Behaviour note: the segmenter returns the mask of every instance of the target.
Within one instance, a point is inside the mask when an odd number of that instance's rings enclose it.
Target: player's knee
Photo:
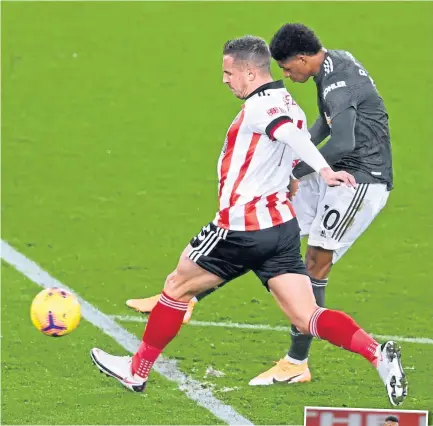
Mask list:
[[[179,275],[177,269],[176,269],[166,277],[164,288],[165,291],[170,292],[176,291],[180,284]]]
[[[167,276],[164,287],[164,290],[167,295],[177,300],[181,300],[185,299],[188,300],[192,297],[189,294],[189,290],[187,285],[187,281],[183,275],[179,273],[178,269],[176,269]]]

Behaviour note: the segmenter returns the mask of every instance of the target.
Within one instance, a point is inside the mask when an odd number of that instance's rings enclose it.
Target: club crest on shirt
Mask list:
[[[283,98],[283,101],[288,110],[290,110],[290,106],[295,106],[297,105],[290,94],[285,94]]]

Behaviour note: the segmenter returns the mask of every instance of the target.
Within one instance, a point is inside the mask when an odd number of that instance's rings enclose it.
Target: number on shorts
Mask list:
[[[334,209],[330,209],[326,214],[323,220],[323,225],[326,230],[331,230],[336,227],[339,221],[341,215],[340,214],[337,210]],[[329,207],[327,204],[325,207],[325,213]]]

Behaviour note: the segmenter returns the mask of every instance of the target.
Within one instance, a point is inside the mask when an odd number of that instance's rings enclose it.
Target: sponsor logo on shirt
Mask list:
[[[284,108],[278,107],[274,107],[267,110],[267,114],[272,117],[272,116],[280,114],[287,114],[287,111],[284,110]]]
[[[325,98],[329,92],[334,90],[338,88],[344,87],[346,86],[346,82],[344,81],[338,81],[340,82],[333,83],[325,88],[323,92],[323,98]]]

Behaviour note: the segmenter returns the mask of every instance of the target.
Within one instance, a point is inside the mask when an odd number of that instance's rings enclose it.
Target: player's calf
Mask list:
[[[268,282],[269,289],[279,305],[290,321],[301,333],[309,334],[309,325],[310,319],[318,307],[315,300],[310,280],[307,275],[295,274],[284,274],[271,278]]]
[[[364,330],[360,328],[352,318],[343,312],[328,310],[323,308],[319,308],[312,317],[310,323],[310,333],[315,336],[329,341],[330,343],[361,355],[376,367],[383,382],[384,382],[388,397],[392,405],[399,405],[403,402],[407,395],[407,382],[401,362],[401,348],[393,342],[387,342],[381,346],[369,335]]]
[[[322,280],[327,279],[332,267],[334,251],[321,248],[321,247],[308,246],[305,257],[307,270],[310,277],[317,280]]]
[[[327,340],[336,345],[351,350],[353,346],[352,342],[353,338],[358,331],[362,331],[355,340],[354,352],[358,352],[358,346],[362,346],[365,342],[365,338],[370,343],[375,344],[373,354],[369,352],[365,354],[373,360],[375,356],[374,351],[378,345],[373,339],[360,329],[353,319],[346,314],[342,312],[325,309],[317,306],[313,292],[310,279],[306,275],[292,274],[282,274],[269,280],[268,284],[272,294],[275,298],[280,306],[291,322],[301,333],[308,334]],[[360,344],[356,345],[357,342],[361,342]]]
[[[295,364],[303,363],[308,361],[309,352],[313,338],[309,333],[303,333],[292,324],[291,327],[291,345],[287,354],[287,360]],[[310,278],[314,295],[316,300],[316,304],[320,307],[324,307],[325,301],[325,291],[328,280],[321,280]]]
[[[319,307],[324,307],[325,301],[325,291],[328,280],[327,278],[332,266],[333,251],[324,249],[317,247],[308,246],[306,257],[306,263],[307,271],[311,281],[312,287],[316,302]],[[307,361],[309,352],[313,338],[308,332],[304,333],[292,323],[291,330],[291,345],[287,355],[287,359],[294,363]]]
[[[151,369],[154,363],[164,349],[177,334],[180,329],[191,298],[202,291],[221,284],[223,280],[217,276],[205,270],[190,260],[185,254],[186,249],[180,259],[175,271],[168,276],[165,284],[165,288],[155,306],[152,310],[143,336],[142,342],[132,359],[126,360],[122,357],[113,356],[96,349],[91,352],[92,359],[100,370],[120,381],[127,388],[136,391],[143,390]]]
[[[223,280],[214,274],[210,273],[193,262],[186,256],[182,256],[175,271],[168,276],[166,281],[164,290],[161,295],[160,299],[150,314],[140,347],[132,359],[132,373],[146,380],[154,363],[163,350],[171,341],[176,336],[180,329],[191,298],[196,294],[207,289],[220,284]]]

